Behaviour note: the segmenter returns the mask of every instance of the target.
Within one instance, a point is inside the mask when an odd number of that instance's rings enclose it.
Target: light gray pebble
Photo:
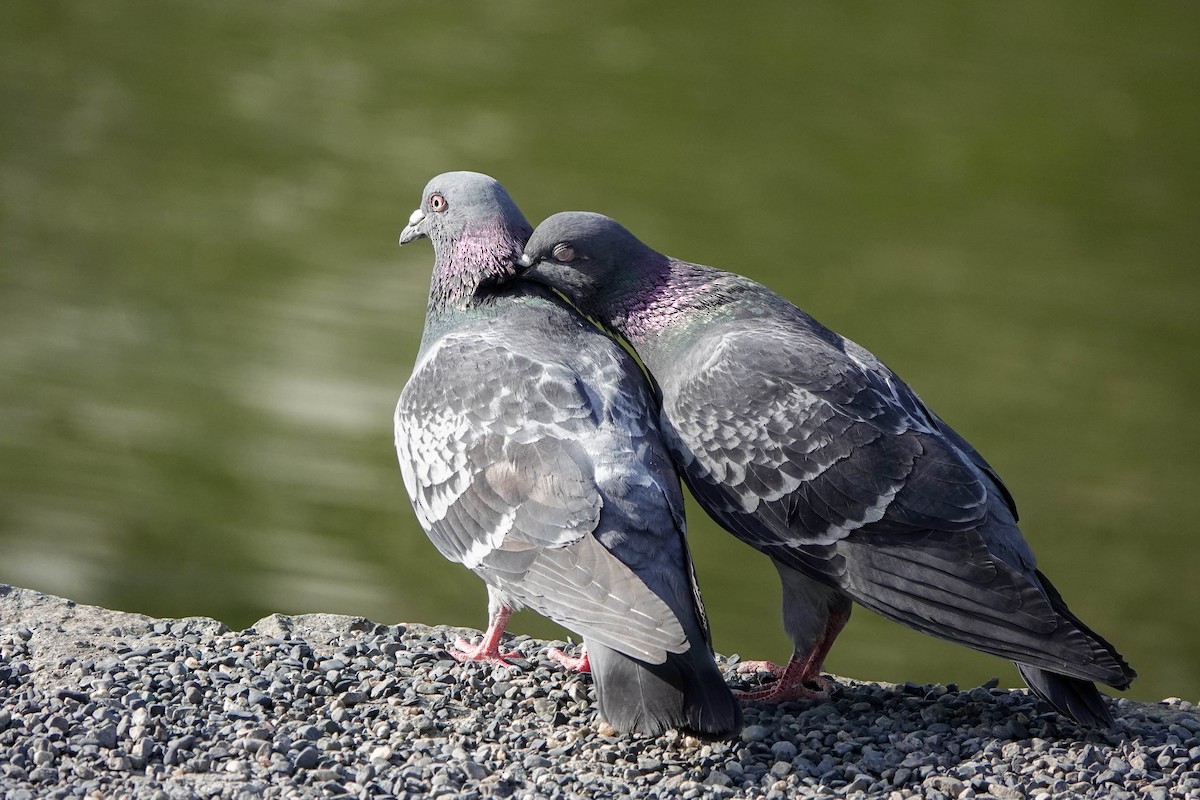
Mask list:
[[[118,739],[118,726],[107,724],[97,728],[94,732],[94,738],[96,742],[100,747],[111,750],[116,747]]]
[[[954,777],[942,775],[938,775],[926,779],[924,783],[926,787],[943,793],[953,798],[959,798],[967,788],[964,782]]]
[[[998,800],[1026,800],[1026,794],[1018,789],[1001,784],[989,783],[987,789],[989,794]]]
[[[734,779],[728,772],[719,770],[712,770],[702,781],[703,785],[715,787],[726,787],[730,786],[734,783]],[[740,777],[741,772],[739,767],[737,773]]]
[[[770,730],[764,725],[746,725],[741,732],[741,737],[744,742],[759,742],[764,741],[770,736]]]
[[[778,741],[771,746],[771,750],[776,760],[790,762],[797,757],[797,747],[791,741]]]

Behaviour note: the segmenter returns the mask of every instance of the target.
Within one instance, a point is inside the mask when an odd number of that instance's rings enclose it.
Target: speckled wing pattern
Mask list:
[[[698,339],[662,383],[667,433],[690,487],[707,510],[744,540],[778,560],[845,591],[866,607],[925,632],[966,643],[990,653],[1058,669],[1077,643],[1072,632],[1048,642],[1058,625],[1057,614],[1028,576],[1034,572],[1034,557],[1014,527],[987,526],[995,503],[1010,502],[1007,492],[972,448],[964,451],[904,383],[866,350],[814,325],[758,319],[716,325]]]
[[[615,447],[613,437],[637,437],[637,425],[654,424],[651,412],[626,393],[615,358],[602,358],[591,365],[596,374],[584,376],[564,365],[560,357],[538,357],[547,338],[526,334],[518,317],[511,314],[503,329],[485,326],[449,333],[423,352],[396,409],[396,444],[404,479],[420,522],[441,554],[470,568],[516,606],[526,605],[584,636],[648,663],[663,663],[667,653],[685,652],[689,646],[675,613],[596,534],[603,516],[618,512],[627,486],[648,488],[655,494],[651,503],[625,502],[639,513],[661,513],[670,529],[675,527],[658,476],[639,460],[632,442]],[[588,366],[585,355],[571,355]],[[599,374],[610,368],[617,376]]]
[[[724,500],[733,512],[763,515],[779,523],[753,533],[755,544],[828,545],[870,525],[875,530],[970,530],[985,516],[987,493],[978,476],[945,446],[919,402],[888,375],[859,363],[819,336],[772,328],[758,320],[753,328],[728,324],[692,348],[689,363],[680,365],[681,381],[668,399],[668,413],[705,480],[728,487]]]

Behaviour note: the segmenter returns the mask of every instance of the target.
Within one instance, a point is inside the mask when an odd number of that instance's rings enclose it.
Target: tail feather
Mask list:
[[[1032,692],[1060,713],[1073,719],[1081,725],[1092,728],[1112,728],[1113,720],[1103,700],[1103,696],[1092,682],[1057,674],[1040,668],[1017,664],[1018,670]]]
[[[1062,674],[1058,671],[1017,662],[1018,670],[1033,693],[1057,710],[1082,725],[1093,728],[1112,728],[1113,720],[1100,692],[1091,681]],[[1113,645],[1087,626],[1070,611],[1062,597],[1046,576],[1039,571],[1035,571],[1035,576],[1053,610],[1077,629],[1091,650],[1090,663],[1104,667],[1102,681],[1118,689],[1126,689],[1137,675]]]
[[[1109,675],[1102,680],[1109,685],[1121,690],[1126,690],[1137,676],[1136,672],[1114,646],[1084,623],[1070,611],[1065,602],[1055,587],[1043,573],[1036,571],[1036,577],[1044,591],[1051,605],[1057,613],[1071,622],[1090,641],[1095,662],[1107,665]]]
[[[705,736],[726,737],[742,728],[742,714],[738,702],[722,677],[704,641],[698,641],[684,654],[669,654],[665,663],[656,665],[637,660],[604,646],[585,640],[595,683],[600,715],[619,732],[656,736],[671,728],[682,728]]]

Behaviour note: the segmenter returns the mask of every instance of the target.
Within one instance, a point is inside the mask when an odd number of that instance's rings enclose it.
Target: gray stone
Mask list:
[[[771,750],[776,760],[790,762],[797,757],[797,748],[791,741],[778,741],[771,746]]]
[[[306,747],[297,754],[294,760],[295,765],[299,768],[304,769],[311,769],[319,763],[320,755],[319,751],[313,747]]]
[[[765,726],[759,725],[746,725],[741,733],[742,740],[746,742],[757,742],[764,741],[769,737],[770,732]]]

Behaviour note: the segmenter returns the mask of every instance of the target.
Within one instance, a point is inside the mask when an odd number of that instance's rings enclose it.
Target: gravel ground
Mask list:
[[[0,585],[0,796],[5,800],[53,798],[411,798],[736,797],[1031,798],[1200,798],[1200,716],[1193,704],[1175,698],[1154,704],[1115,700],[1116,731],[1090,734],[1037,705],[1025,691],[867,683],[838,678],[829,701],[746,707],[746,729],[733,741],[702,741],[673,731],[654,740],[611,736],[596,722],[589,679],[566,673],[544,657],[550,643],[517,636],[511,643],[528,659],[508,667],[455,663],[444,649],[463,630],[412,624],[382,625],[359,618],[328,615],[271,616],[238,633],[209,618],[162,620],[90,607],[27,590]],[[743,687],[730,658],[721,660],[729,680]]]

